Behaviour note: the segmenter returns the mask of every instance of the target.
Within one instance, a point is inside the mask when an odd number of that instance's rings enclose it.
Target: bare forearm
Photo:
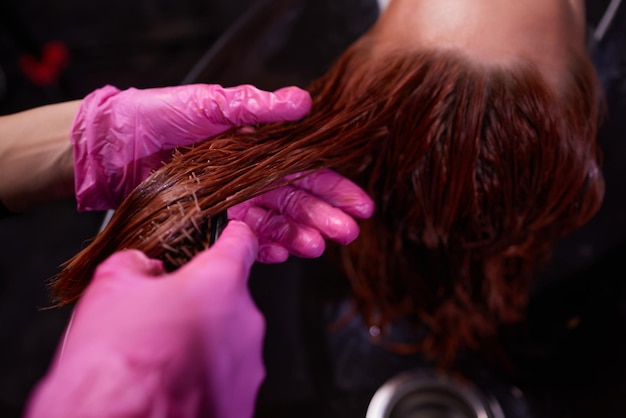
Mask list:
[[[0,199],[6,207],[13,211],[20,212],[57,199],[72,196],[74,189],[74,179],[72,146],[70,142],[70,132],[72,123],[80,102],[78,100],[35,108],[15,114],[0,116]]]

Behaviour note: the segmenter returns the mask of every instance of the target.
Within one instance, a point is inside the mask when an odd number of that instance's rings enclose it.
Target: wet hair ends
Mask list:
[[[208,225],[217,213],[281,184],[286,175],[325,168],[336,170],[359,184],[371,195],[377,206],[374,218],[361,222],[361,236],[349,246],[340,247],[339,270],[349,280],[356,306],[368,325],[384,326],[401,318],[408,318],[417,330],[428,330],[418,348],[434,357],[449,359],[461,348],[475,349],[494,339],[499,325],[522,320],[531,284],[549,258],[554,242],[589,221],[599,208],[604,191],[597,140],[599,87],[589,58],[573,56],[569,72],[563,76],[563,88],[556,92],[548,86],[534,66],[519,64],[508,67],[479,67],[454,51],[394,51],[382,59],[371,59],[370,37],[364,37],[345,52],[327,74],[309,86],[314,102],[311,113],[300,122],[258,126],[254,132],[230,131],[193,148],[179,150],[171,162],[155,172],[123,201],[105,230],[65,265],[51,287],[59,305],[77,301],[99,263],[116,250],[135,248],[163,261],[169,269],[175,269],[208,245]]]

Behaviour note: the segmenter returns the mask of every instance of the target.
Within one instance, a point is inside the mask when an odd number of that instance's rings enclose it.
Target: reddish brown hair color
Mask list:
[[[169,164],[154,173],[124,201],[105,230],[90,245],[66,264],[52,288],[60,304],[76,301],[88,283],[96,266],[115,250],[135,247],[175,268],[207,245],[207,224],[220,211],[275,186],[288,174],[329,167],[344,174],[366,189],[378,204],[374,218],[362,223],[361,235],[352,245],[342,248],[342,270],[351,283],[357,305],[367,324],[380,326],[401,317],[429,330],[423,349],[449,356],[460,346],[475,347],[481,340],[493,337],[499,324],[521,320],[531,283],[547,260],[555,241],[585,223],[598,209],[604,192],[596,140],[598,85],[588,57],[573,56],[569,72],[564,74],[559,92],[547,85],[534,65],[517,63],[504,67],[478,65],[455,51],[390,52],[384,59],[372,59],[368,35],[351,47],[328,73],[309,87],[315,103],[311,112],[302,122],[264,125],[252,133],[229,132],[192,149],[180,151]]]

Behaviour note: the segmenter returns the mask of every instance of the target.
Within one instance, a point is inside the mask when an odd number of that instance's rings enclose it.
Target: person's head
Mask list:
[[[61,304],[77,299],[99,261],[119,248],[137,248],[164,261],[173,270],[208,242],[207,226],[212,216],[277,184],[285,175],[328,167],[337,170],[366,188],[378,205],[374,218],[361,223],[361,236],[343,251],[341,270],[351,283],[355,300],[367,324],[380,326],[402,317],[429,331],[423,349],[449,357],[461,346],[475,347],[481,340],[493,338],[499,324],[521,320],[530,285],[549,256],[554,242],[586,222],[598,209],[604,192],[596,139],[599,90],[593,68],[583,49],[569,48],[553,78],[547,77],[543,65],[531,57],[513,54],[511,60],[483,61],[461,49],[418,44],[410,48],[389,42],[390,13],[345,52],[328,72],[309,86],[314,102],[310,115],[300,122],[260,126],[253,132],[232,131],[175,157],[172,162],[153,174],[124,201],[103,233],[66,265],[53,288]],[[408,2],[393,0],[389,9]]]
[[[586,29],[584,0],[536,0],[512,2],[505,0],[466,0],[461,2],[454,0],[392,0],[372,30],[376,39],[376,50],[385,51],[400,49],[412,50],[433,48],[453,50],[469,58],[475,63],[487,65],[509,65],[518,62],[530,61],[535,64],[549,83],[558,84],[561,75],[569,66],[571,53],[585,54]]]

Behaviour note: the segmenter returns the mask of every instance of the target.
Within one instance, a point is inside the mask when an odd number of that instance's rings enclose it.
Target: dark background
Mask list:
[[[232,85],[246,82],[269,90],[290,84],[303,86],[325,70],[334,57],[374,21],[378,12],[374,0],[283,0],[265,1],[243,0],[111,0],[99,3],[70,0],[0,0],[0,115],[50,103],[81,98],[102,85],[147,88],[200,81]],[[600,212],[587,226],[559,244],[551,267],[534,292],[529,309],[530,338],[511,349],[522,372],[516,382],[497,383],[503,387],[513,383],[523,390],[537,417],[626,417],[626,294],[624,289],[626,248],[626,143],[624,139],[626,100],[626,78],[624,74],[626,14],[622,6],[617,20],[600,45],[591,45],[596,66],[606,87],[610,112],[600,137],[605,151],[606,199]],[[302,330],[320,330],[301,316],[312,288],[303,271],[312,271],[309,262],[292,260],[283,266],[256,266],[251,284],[256,298],[268,321],[266,356],[269,374],[260,396],[258,416],[361,416],[374,389],[396,372],[417,363],[415,359],[388,358],[371,347],[357,325],[332,338]],[[18,417],[34,383],[44,374],[68,318],[69,309],[45,309],[49,303],[45,282],[58,271],[58,265],[72,256],[98,231],[104,213],[76,213],[74,200],[70,199],[0,221],[0,417]],[[49,41],[62,41],[71,53],[69,65],[52,84],[37,86],[17,66],[21,55],[35,53]],[[609,1],[588,1],[588,21],[591,34]],[[329,359],[318,356],[327,349]]]

